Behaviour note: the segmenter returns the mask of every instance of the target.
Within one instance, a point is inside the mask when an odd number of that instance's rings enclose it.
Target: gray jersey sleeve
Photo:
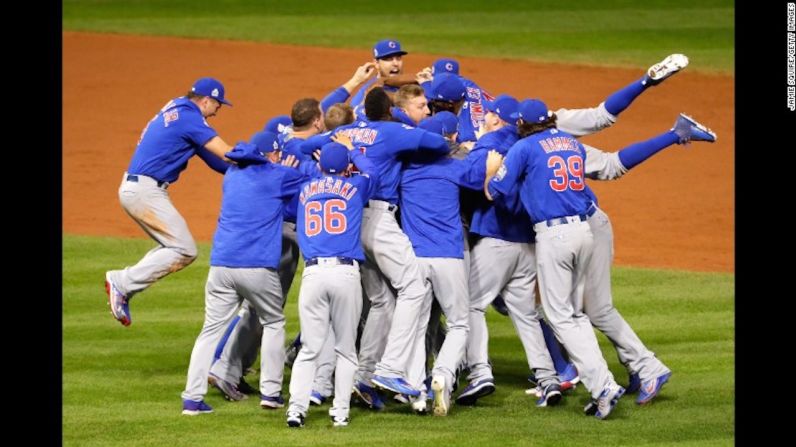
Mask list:
[[[605,152],[586,144],[581,143],[586,151],[585,175],[587,178],[601,180],[614,180],[624,175],[629,170],[622,165],[617,152]]]
[[[583,109],[559,109],[555,111],[557,118],[557,128],[574,136],[579,137],[597,132],[614,124],[617,118],[606,110],[603,102],[598,107]]]

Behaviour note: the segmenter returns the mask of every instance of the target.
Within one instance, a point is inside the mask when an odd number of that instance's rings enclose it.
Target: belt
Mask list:
[[[381,209],[386,210],[391,212],[399,207],[395,204],[391,204],[388,202],[380,200],[369,200],[367,204],[363,207],[368,208]]]
[[[170,183],[165,181],[160,181],[152,178],[152,180],[156,182],[158,187],[165,189],[167,189]],[[139,176],[137,175],[128,174],[126,178],[127,181],[134,182],[139,182]]]
[[[596,207],[593,202],[588,210],[583,214],[574,215],[561,217],[550,219],[545,221],[546,226],[549,227],[569,223],[574,223],[576,220],[581,222],[585,221],[590,217],[596,212]]]
[[[352,258],[344,257],[317,257],[309,259],[305,262],[305,266],[324,265],[356,265],[356,260]]]

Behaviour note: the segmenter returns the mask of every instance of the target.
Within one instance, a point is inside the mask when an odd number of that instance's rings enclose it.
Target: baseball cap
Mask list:
[[[232,104],[225,99],[225,90],[223,84],[214,78],[206,77],[200,79],[195,82],[191,89],[192,92],[198,95],[207,96],[213,98],[226,105],[232,106]]]
[[[520,102],[516,112],[511,115],[511,119],[522,119],[527,122],[534,123],[538,123],[543,122],[548,119],[549,113],[546,104],[540,100],[536,99],[530,99]]]
[[[443,135],[448,135],[454,133],[458,131],[458,123],[459,121],[456,115],[451,112],[447,111],[441,111],[434,114],[433,118],[441,123]]]
[[[434,62],[432,69],[432,74],[436,74],[449,73],[459,75],[459,63],[455,59],[447,58],[441,58]]]
[[[276,132],[266,131],[261,131],[254,134],[250,140],[250,143],[255,145],[261,154],[265,154],[279,149],[278,135]]]
[[[292,121],[289,115],[280,115],[273,118],[267,122],[263,129],[265,131],[273,132],[278,134],[284,132],[286,127],[292,126]]]
[[[421,121],[418,125],[418,127],[427,131],[433,133],[440,135],[444,135],[443,124],[441,120],[435,119],[436,114]]]
[[[349,161],[349,151],[346,147],[338,143],[333,142],[322,145],[321,149],[320,162],[321,169],[326,172],[338,174],[343,172],[348,167]]]
[[[426,92],[426,96],[429,100],[458,101],[464,97],[465,91],[465,86],[456,74],[445,73],[434,75],[434,78]]]
[[[517,120],[517,116],[511,116],[516,114],[519,103],[516,99],[511,96],[506,94],[498,95],[493,101],[485,101],[485,107],[487,111],[495,113],[504,121],[511,123]]]
[[[394,55],[404,55],[408,52],[402,51],[401,46],[399,41],[389,39],[385,39],[380,41],[375,44],[373,48],[374,58],[379,59]]]

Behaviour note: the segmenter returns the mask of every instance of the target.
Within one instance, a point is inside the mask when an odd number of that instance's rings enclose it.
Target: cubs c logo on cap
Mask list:
[[[445,64],[445,68],[449,71],[453,71],[453,67],[452,63],[449,62]]]
[[[388,42],[388,47],[391,48],[396,48],[396,46],[395,42],[391,41]]]
[[[278,142],[275,140],[273,143],[273,148],[274,150],[278,150]]]
[[[219,94],[219,90],[217,89],[213,89],[211,93],[211,96],[214,97],[218,97]]]
[[[378,55],[378,50],[375,48],[374,47],[373,54],[374,52],[374,57],[377,57]]]

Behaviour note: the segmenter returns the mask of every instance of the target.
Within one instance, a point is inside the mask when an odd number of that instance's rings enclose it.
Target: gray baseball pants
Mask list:
[[[503,297],[509,311],[509,315],[525,351],[527,363],[542,386],[557,378],[553,362],[545,344],[542,330],[539,321],[541,317],[535,298],[535,286],[537,278],[534,244],[510,242],[494,238],[484,237],[477,242],[471,250],[469,281],[469,322],[470,328],[467,347],[467,363],[470,368],[469,381],[475,381],[494,377],[488,356],[488,342],[489,338],[485,315],[486,309],[498,294]]]
[[[360,275],[358,265],[320,264],[304,268],[299,299],[299,315],[302,332],[302,346],[293,366],[290,387],[289,411],[296,411],[306,415],[309,407],[309,401],[318,360],[331,328],[335,335],[336,368],[335,373],[335,389],[333,405],[329,412],[345,418],[348,414],[355,373],[357,369],[357,357],[355,347],[356,333],[362,305]]]
[[[583,222],[576,216],[569,216],[568,223],[548,227],[544,221],[533,226],[536,233],[536,250],[539,287],[545,314],[550,325],[559,341],[563,344],[579,373],[581,379],[593,398],[597,399],[604,388],[615,383],[614,379],[601,352],[591,323],[587,315],[583,312],[586,281],[586,272],[592,259],[594,241],[588,222]]]
[[[156,179],[138,174],[138,182],[127,181],[128,173],[125,172],[118,192],[121,205],[127,214],[153,239],[159,244],[134,265],[126,267],[122,270],[110,271],[110,279],[128,298],[145,289],[164,276],[183,269],[194,261],[198,253],[197,248],[186,222],[174,206],[165,187],[158,187]]]
[[[410,241],[400,228],[393,212],[388,210],[389,203],[370,199],[369,206],[363,210],[363,216],[361,240],[368,260],[374,263],[382,274],[375,277],[370,275],[365,279],[369,281],[377,279],[382,282],[388,281],[397,292],[394,312],[383,354],[375,370],[375,374],[387,377],[405,377],[418,325],[420,311],[429,286],[424,281]],[[367,291],[369,295],[371,289],[378,289],[378,285],[369,284]]]
[[[626,366],[631,373],[638,373],[642,381],[652,379],[670,371],[643,343],[619,312],[613,305],[611,289],[611,267],[614,255],[612,226],[606,213],[598,208],[596,212],[587,220],[594,238],[594,248],[591,262],[587,265],[586,276],[584,310],[594,327],[600,330],[614,344],[620,362]]]
[[[256,311],[262,326],[260,392],[267,396],[276,396],[280,394],[282,385],[284,361],[284,330],[285,320],[281,304],[282,295],[278,277],[274,269],[262,268],[232,268],[211,266],[208,275],[205,300],[205,321],[192,351],[186,387],[182,394],[183,399],[198,401],[203,399],[207,391],[207,380],[215,349],[223,334],[229,321],[233,318],[243,300],[248,301]]]

